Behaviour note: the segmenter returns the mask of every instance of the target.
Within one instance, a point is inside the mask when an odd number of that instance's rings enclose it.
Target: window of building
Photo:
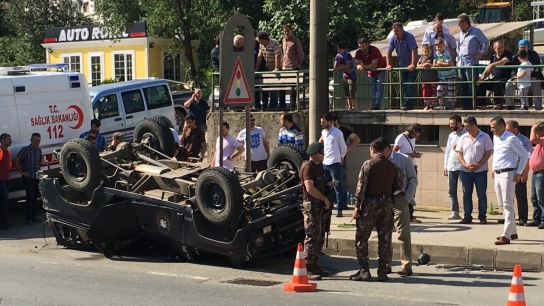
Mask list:
[[[100,120],[108,118],[120,116],[119,115],[118,103],[117,99],[116,94],[110,94],[100,98],[94,103],[93,108],[94,118]]]
[[[104,78],[103,55],[103,53],[89,53],[89,70],[90,80],[89,80],[92,86],[100,85],[102,82]]]
[[[134,77],[133,73],[134,69],[134,52],[130,52],[125,52],[113,53],[114,75],[114,79],[118,81],[131,81]]]
[[[145,106],[141,92],[139,89],[135,89],[137,90],[133,90],[122,92],[121,94],[125,111],[126,114],[129,114],[138,112],[145,111]]]
[[[171,96],[166,85],[162,85],[160,86],[156,86],[144,88],[144,93],[147,105],[148,110],[160,108],[170,106],[172,106]]]
[[[184,81],[184,67],[182,59],[182,54],[179,52],[173,53],[167,52],[163,52],[163,78],[171,80],[180,81]]]
[[[408,126],[372,124],[363,124],[359,125],[354,125],[348,126],[355,134],[359,136],[361,140],[361,144],[368,144],[378,137],[386,137],[391,144],[394,143],[397,136],[405,131]],[[438,145],[439,141],[439,126],[435,125],[422,125],[422,133],[417,139],[417,144],[428,145]]]
[[[88,13],[89,11],[89,4],[88,2],[84,2],[82,6],[83,13]]]
[[[82,68],[82,62],[81,64],[82,55],[80,54],[62,54],[61,57],[63,59],[63,63],[64,63],[68,64],[67,69],[67,70],[75,72],[81,72]]]

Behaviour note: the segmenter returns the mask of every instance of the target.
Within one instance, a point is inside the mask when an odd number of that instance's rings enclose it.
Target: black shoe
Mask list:
[[[498,218],[497,223],[502,224],[504,224],[505,220],[503,219],[499,219]]]
[[[538,227],[538,229],[544,229],[544,224],[540,224]]]
[[[357,281],[367,281],[371,279],[371,275],[369,271],[367,270],[361,269],[356,273],[350,276],[350,280]]]
[[[528,227],[538,227],[542,224],[538,223],[537,223],[533,221],[532,222],[526,223],[525,226]]]
[[[524,225],[528,222],[527,221],[521,220],[519,220],[517,224],[519,226],[526,226]]]
[[[343,217],[343,215],[341,211],[337,213],[336,216],[337,217]]]
[[[516,108],[513,106],[507,106],[507,110],[513,110]]]
[[[472,220],[471,220],[464,218],[460,221],[459,220],[459,224],[472,224]]]

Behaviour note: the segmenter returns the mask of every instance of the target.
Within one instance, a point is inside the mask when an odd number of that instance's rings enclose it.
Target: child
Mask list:
[[[334,67],[334,71],[345,71],[343,74],[343,83],[344,95],[347,99],[348,103],[348,110],[355,110],[356,87],[357,79],[353,58],[349,51],[347,50],[347,46],[345,42],[341,42],[337,44],[337,50],[338,54],[335,56]]]
[[[445,105],[444,100],[444,87],[448,88],[447,89],[448,95],[451,97],[455,95],[455,88],[454,84],[455,78],[455,70],[452,69],[448,70],[438,70],[438,75],[440,83],[437,88],[437,92],[438,100],[440,105],[435,109],[446,109],[453,110],[455,106],[455,100],[451,98],[447,99],[448,103],[449,104]],[[433,67],[448,67],[452,66],[452,59],[451,55],[449,51],[445,50],[445,42],[440,38],[435,39],[435,45],[436,51],[433,63]]]
[[[524,67],[532,65],[528,60],[528,52],[525,50],[520,50],[517,56],[520,62],[520,66],[525,66],[523,67],[519,67],[518,70],[517,75],[511,78],[517,80],[517,86],[521,100],[521,110],[528,110],[527,101],[526,97],[528,93],[531,86],[530,80],[531,78],[531,73],[533,72],[533,68],[529,67]]]
[[[433,64],[434,57],[432,47],[428,44],[422,45],[423,53],[418,62],[417,67],[423,67],[424,69],[421,76],[421,80],[424,84],[422,86],[422,93],[424,98],[424,102],[426,106],[424,110],[434,110],[433,98],[435,95],[435,84],[425,84],[425,82],[438,82],[438,75],[436,70],[430,70],[430,68]]]

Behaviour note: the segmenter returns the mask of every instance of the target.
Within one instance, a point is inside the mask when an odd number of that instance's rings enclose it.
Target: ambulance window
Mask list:
[[[172,102],[170,94],[166,85],[159,85],[161,86],[156,86],[144,88],[144,92],[148,109],[156,109],[165,107],[172,106]]]
[[[119,116],[118,101],[115,93],[110,95],[104,96],[100,98],[94,103],[93,107],[94,117],[101,120],[107,118],[115,117]]]
[[[145,105],[142,97],[141,92],[138,88],[137,90],[134,90],[123,92],[121,94],[126,115],[127,114],[128,114],[145,111]]]

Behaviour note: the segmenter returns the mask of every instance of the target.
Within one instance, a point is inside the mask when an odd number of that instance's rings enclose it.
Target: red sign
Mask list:
[[[245,74],[243,68],[240,57],[238,57],[234,66],[232,77],[231,77],[224,101],[225,104],[231,103],[251,103],[253,100]]]

